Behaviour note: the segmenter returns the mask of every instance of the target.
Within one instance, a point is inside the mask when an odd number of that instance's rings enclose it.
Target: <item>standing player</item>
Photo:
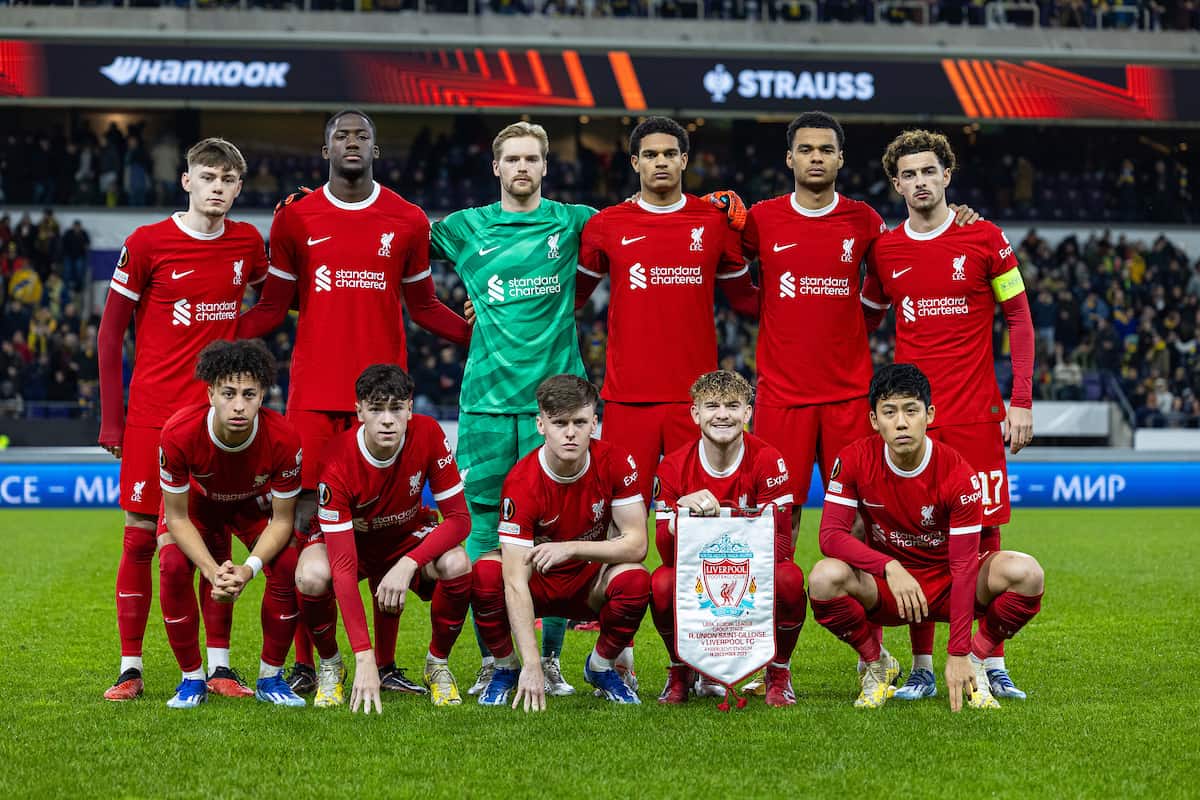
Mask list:
[[[376,364],[365,369],[355,384],[357,418],[363,425],[332,438],[325,451],[319,491],[319,533],[306,543],[306,558],[311,551],[324,558],[314,544],[323,541],[329,559],[296,580],[304,596],[304,612],[322,660],[315,706],[341,705],[345,672],[336,645],[336,610],[329,592],[331,582],[356,661],[350,710],[381,711],[380,680],[375,653],[394,655],[398,622],[409,587],[430,604],[432,635],[423,675],[435,706],[457,705],[462,702],[448,663],[449,653],[460,632],[471,601],[471,565],[461,545],[471,527],[461,479],[445,433],[433,418],[412,414],[413,381],[403,370],[393,364]],[[376,626],[377,644],[373,651],[358,583],[365,577],[378,606],[390,619]],[[431,530],[425,527],[420,496],[427,478],[444,520]],[[332,579],[313,579],[318,570]]]
[[[357,110],[345,110],[334,115],[326,124],[322,155],[329,163],[329,183],[308,194],[289,197],[277,210],[270,232],[271,267],[260,301],[238,321],[239,338],[264,336],[283,321],[295,295],[299,293],[299,310],[286,415],[299,430],[305,452],[302,482],[305,491],[298,502],[297,533],[303,539],[316,507],[315,493],[324,445],[334,434],[351,428],[355,420],[354,381],[366,366],[377,363],[407,364],[402,306],[406,306],[413,321],[436,334],[465,346],[470,333],[467,323],[437,300],[428,263],[429,223],[423,211],[373,180],[373,162],[380,154],[373,120]],[[315,684],[311,650],[302,634],[298,638],[297,669],[292,677],[294,689],[311,692]],[[302,556],[299,570],[309,568]]]
[[[208,386],[209,403],[186,406],[170,418],[163,427],[159,462],[164,509],[159,529],[160,598],[168,639],[184,675],[168,707],[191,708],[206,700],[207,691],[198,642],[199,610],[194,592],[194,572],[198,568],[205,579],[200,588],[216,599],[231,604],[255,575],[265,567],[267,586],[262,602],[263,647],[255,696],[261,701],[288,706],[305,705],[281,677],[298,616],[294,588],[295,550],[287,546],[292,534],[296,497],[300,491],[301,452],[298,433],[279,413],[260,407],[277,374],[274,360],[260,341],[213,342],[200,353],[195,376]],[[239,538],[251,553],[242,566],[230,562],[232,536]]]
[[[980,550],[982,479],[953,448],[926,436],[926,428],[935,419],[928,380],[914,365],[897,363],[881,369],[870,383],[871,423],[881,436],[864,437],[843,450],[834,466],[821,522],[820,545],[825,558],[814,566],[809,579],[815,620],[855,648],[866,665],[855,707],[878,708],[889,698],[888,666],[869,624],[902,625],[927,619],[949,621],[951,630],[945,671],[951,709],[958,712],[966,693],[973,708],[997,708],[983,664],[998,643],[1013,636],[1040,610],[1045,575],[1035,559],[1019,552]],[[868,531],[865,543],[849,534],[856,514],[861,514]],[[971,637],[972,618],[981,613],[978,631]]]
[[[774,707],[796,704],[790,676],[790,659],[804,621],[807,601],[802,570],[794,563],[794,543],[790,523],[793,498],[787,465],[779,451],[755,435],[743,432],[752,415],[752,387],[743,377],[731,371],[714,371],[700,376],[691,387],[691,417],[702,433],[700,439],[666,455],[658,467],[656,486],[656,541],[663,563],[652,575],[652,616],[670,657],[667,683],[658,701],[666,705],[687,702],[692,673],[680,660],[675,649],[675,508],[684,507],[698,515],[717,515],[721,509],[776,506],[775,593],[776,654],[766,671],[765,703]]]
[[[450,261],[461,276],[476,317],[462,384],[457,451],[473,525],[465,547],[472,561],[500,548],[497,536],[501,487],[511,467],[541,443],[536,424],[535,388],[552,374],[586,375],[579,350],[573,306],[581,230],[596,210],[588,206],[564,204],[541,197],[549,143],[543,127],[520,121],[504,128],[493,140],[493,172],[499,178],[500,201],[487,206],[455,212],[432,226],[432,253]],[[572,694],[575,690],[562,676],[559,662],[566,626],[564,618],[543,619],[542,662],[550,695]],[[475,695],[487,685],[493,663],[486,651],[476,683],[467,691]]]
[[[142,643],[152,598],[151,565],[162,498],[158,477],[158,449],[162,426],[177,408],[205,400],[205,387],[192,376],[198,354],[210,341],[233,338],[245,287],[264,278],[267,267],[263,240],[254,226],[225,218],[241,189],[246,164],[238,148],[221,138],[198,141],[187,153],[187,168],[180,181],[189,198],[188,210],[134,231],[124,244],[113,275],[98,337],[102,418],[99,443],[121,461],[120,501],[125,513],[123,549],[116,582],[116,606],[122,651],[119,678],[103,695],[111,701],[130,700],[143,694]],[[230,607],[212,601],[202,582],[202,602],[208,642],[209,690],[240,697],[250,693],[228,668],[228,641],[231,619]],[[127,413],[123,403],[122,348],[125,332],[135,314],[136,356]]]
[[[583,620],[600,619],[600,636],[585,663],[584,678],[610,701],[634,705],[641,702],[615,669],[617,658],[631,643],[649,602],[650,578],[641,563],[647,552],[645,503],[638,493],[638,471],[633,458],[608,442],[593,441],[598,395],[592,384],[572,374],[550,377],[537,388],[538,428],[546,443],[519,461],[504,482],[500,528],[501,554],[489,553],[475,562],[472,604],[480,630],[496,662],[491,681],[479,697],[480,705],[504,705],[515,688],[514,709],[524,701],[525,710],[545,710],[545,681],[536,645],[534,618],[540,615],[555,614]],[[514,633],[521,659],[512,651]]]
[[[650,117],[636,126],[630,136],[631,163],[640,180],[640,195],[636,202],[621,203],[597,214],[584,229],[575,306],[581,307],[606,273],[611,278],[605,377],[602,393],[605,403],[602,438],[629,452],[644,470],[637,491],[649,498],[659,456],[695,441],[696,428],[690,413],[689,387],[696,378],[717,368],[717,346],[713,314],[715,286],[719,283],[736,310],[756,316],[758,300],[742,257],[740,235],[715,203],[682,192],[682,175],[688,163],[689,141],[685,128],[665,117]]]
[[[896,302],[896,361],[916,364],[928,377],[939,402],[939,412],[931,436],[955,449],[973,466],[979,479],[983,510],[982,550],[999,551],[1000,526],[1011,519],[1004,443],[1016,454],[1032,440],[1032,383],[1034,335],[1029,305],[1013,249],[1001,230],[987,221],[968,227],[955,226],[944,195],[956,163],[953,151],[944,135],[913,129],[892,140],[883,157],[883,165],[896,191],[904,197],[908,210],[907,222],[879,238],[872,251],[862,296],[868,329],[874,329],[891,303]],[[897,696],[909,700],[936,695],[932,666],[933,625],[912,627],[914,667]],[[1000,304],[1010,331],[1014,388],[1007,412],[995,378],[992,332],[996,304]],[[1008,675],[1001,648],[987,658],[987,674],[993,693],[1000,697],[1025,698]]]

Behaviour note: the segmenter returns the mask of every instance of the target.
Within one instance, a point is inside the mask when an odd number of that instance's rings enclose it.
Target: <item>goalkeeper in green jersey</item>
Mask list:
[[[476,318],[462,384],[457,455],[473,525],[465,546],[473,562],[486,552],[497,550],[500,497],[503,480],[517,461],[542,443],[536,428],[536,386],[552,375],[567,373],[586,378],[578,342],[574,312],[575,281],[581,230],[597,210],[587,206],[563,204],[543,198],[541,192],[549,143],[543,126],[518,121],[502,130],[493,141],[493,170],[500,183],[501,202],[456,212],[431,226],[431,256],[451,261],[463,281]],[[567,622],[559,617],[543,619],[542,656],[548,694],[571,694],[575,690],[562,678],[559,660]],[[491,660],[481,641],[484,663],[470,694],[478,694],[490,680]]]

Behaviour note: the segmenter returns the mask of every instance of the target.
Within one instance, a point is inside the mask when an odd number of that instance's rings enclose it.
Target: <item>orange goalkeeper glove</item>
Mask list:
[[[729,227],[736,231],[743,231],[747,218],[747,210],[743,202],[736,192],[729,190],[719,190],[705,195],[703,199],[724,210],[727,215]]]
[[[274,209],[274,213],[278,212],[285,206],[313,192],[309,187],[300,186],[298,191],[289,195],[278,202]]]

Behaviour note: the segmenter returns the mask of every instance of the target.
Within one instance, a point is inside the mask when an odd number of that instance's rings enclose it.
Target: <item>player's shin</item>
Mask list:
[[[119,633],[121,642],[122,672],[128,667],[126,659],[140,658],[142,654],[142,644],[153,597],[153,582],[152,563],[156,547],[154,530],[128,524],[124,529],[123,548],[116,579],[116,603]],[[140,663],[135,666],[140,670]]]
[[[265,570],[266,584],[261,607],[261,619],[263,638],[261,657],[263,664],[282,669],[298,623],[299,612],[294,585],[294,576],[296,559],[293,548],[285,548]]]
[[[312,596],[302,594],[300,603],[301,617],[321,659],[330,659],[336,657],[338,653],[336,634],[337,611],[335,599],[332,591],[327,591],[320,595]]]
[[[614,662],[623,649],[630,645],[650,603],[651,589],[650,575],[643,568],[633,568],[617,574],[609,580],[605,593],[605,601],[600,610],[600,633],[595,650],[598,656],[608,662]]]
[[[542,634],[541,653],[544,658],[557,657],[562,653],[567,627],[567,619],[560,617],[542,617]]]
[[[859,601],[847,595],[843,595],[828,600],[810,599],[816,622],[853,647],[863,661],[867,663],[878,661],[881,656],[881,649],[867,620],[866,610]]]
[[[804,576],[802,570],[792,561],[777,564],[775,577],[776,652],[773,661],[776,666],[787,665],[795,648],[806,617],[808,599],[804,589]]]
[[[472,585],[472,574],[468,573],[454,578],[438,580],[433,593],[430,610],[432,632],[429,650],[429,654],[438,659],[447,659],[452,648],[462,630],[471,601]]]
[[[199,609],[193,589],[194,567],[176,544],[170,543],[163,547],[159,554],[160,576],[160,603],[169,644],[182,671],[203,680],[202,663],[199,645]]]
[[[376,593],[379,581],[375,580],[368,583],[372,597],[372,610],[373,626],[375,633],[374,653],[377,667],[382,668],[394,663],[400,619],[399,615],[386,612],[379,605]]]
[[[506,611],[502,565],[498,560],[482,559],[475,563],[473,570],[471,604],[476,624],[487,647],[497,661],[513,657],[512,635]]]
[[[655,570],[651,578],[651,614],[656,629],[662,639],[672,665],[678,665],[680,662],[676,647],[674,602],[675,598],[675,569],[664,565]]]
[[[971,645],[972,653],[981,661],[990,656],[999,643],[1012,637],[1040,611],[1042,594],[1032,595],[1024,595],[1006,590],[991,601],[985,614],[979,621],[978,628]]]

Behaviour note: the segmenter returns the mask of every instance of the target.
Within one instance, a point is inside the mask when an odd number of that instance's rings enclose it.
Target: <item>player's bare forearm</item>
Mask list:
[[[508,545],[501,545],[506,607],[510,625],[516,647],[524,664],[530,665],[536,663],[541,664],[534,626],[535,615],[529,583],[533,573],[532,567],[525,563],[525,548]]]
[[[255,543],[251,553],[265,564],[274,559],[288,544],[292,536],[295,517],[296,498],[281,498],[275,497],[272,501],[272,518]]]
[[[582,560],[613,564],[630,563],[640,563],[644,561],[648,549],[646,515],[644,507],[640,502],[613,507],[613,524],[618,532],[615,537],[599,542],[575,542],[575,557]]]
[[[187,514],[187,492],[176,494],[164,492],[164,516],[169,534],[180,550],[197,568],[208,581],[214,582],[218,566],[204,542],[202,537]]]

